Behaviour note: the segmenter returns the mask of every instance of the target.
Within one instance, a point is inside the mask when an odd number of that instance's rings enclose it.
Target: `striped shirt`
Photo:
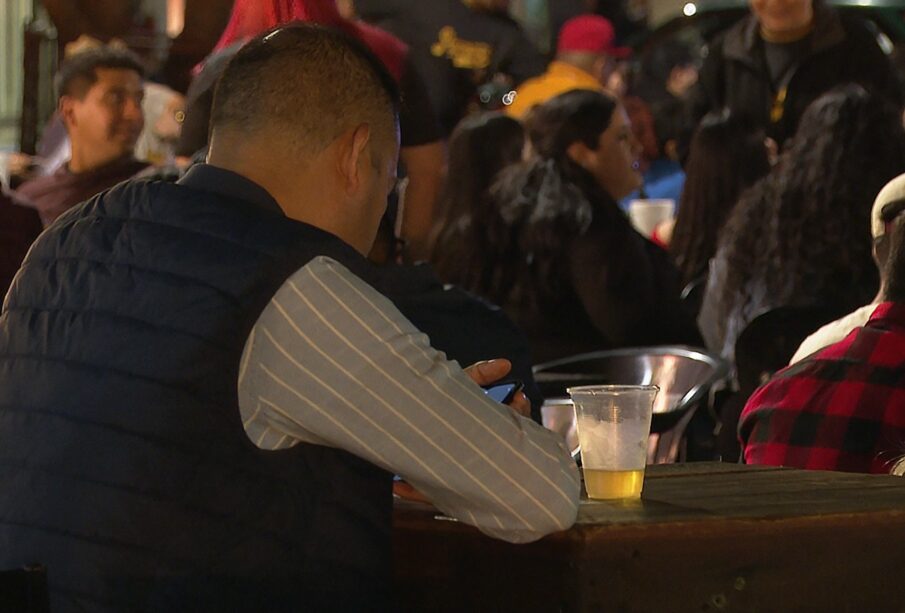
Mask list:
[[[245,346],[239,375],[239,403],[245,430],[257,447],[270,450],[288,448],[300,442],[330,446],[348,451],[400,476],[429,497],[442,512],[475,526],[488,535],[514,542],[528,542],[572,525],[576,517],[580,488],[577,468],[560,437],[488,398],[460,367],[430,346],[429,339],[401,315],[391,302],[334,260],[320,256],[291,276],[277,292],[259,318]]]

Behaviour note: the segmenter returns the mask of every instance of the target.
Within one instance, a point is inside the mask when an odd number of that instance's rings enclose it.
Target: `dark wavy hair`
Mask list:
[[[686,178],[669,250],[681,274],[683,284],[689,283],[706,273],[709,262],[716,252],[717,240],[724,224],[742,192],[768,173],[770,168],[763,132],[752,128],[749,124],[726,110],[706,114],[692,136],[688,160],[685,168]]]
[[[524,131],[519,121],[499,113],[484,113],[464,118],[452,133],[449,143],[449,163],[446,181],[440,197],[440,213],[431,250],[431,261],[439,277],[480,295],[492,295],[506,273],[502,266],[488,266],[489,262],[506,263],[510,258],[509,250],[513,243],[510,230],[489,198],[489,189],[500,170],[521,160],[525,142]]]
[[[574,90],[558,96],[535,108],[526,119],[528,134],[534,153],[531,159],[503,171],[491,192],[504,220],[518,236],[517,263],[509,277],[508,283],[497,288],[497,295],[492,298],[502,303],[508,300],[525,305],[530,309],[543,309],[542,302],[559,294],[565,281],[563,271],[567,269],[565,258],[570,238],[585,232],[593,220],[612,219],[611,228],[628,227],[628,223],[614,201],[597,183],[592,175],[569,158],[568,149],[573,143],[581,142],[595,150],[598,146],[600,135],[608,128],[618,103],[608,95],[586,90]]]
[[[737,305],[749,304],[753,286],[760,285],[774,306],[808,306],[814,304],[843,311],[869,302],[877,292],[878,274],[871,255],[870,214],[873,198],[888,181],[905,170],[905,136],[899,111],[857,85],[845,85],[820,97],[807,109],[792,142],[772,171],[741,198],[725,226],[718,249],[726,261],[728,274],[716,297],[717,326],[722,325]]]

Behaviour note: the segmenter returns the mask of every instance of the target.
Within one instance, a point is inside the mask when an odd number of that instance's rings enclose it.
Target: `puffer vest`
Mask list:
[[[286,278],[317,255],[328,255],[369,282],[369,264],[349,246],[319,229],[287,219],[263,189],[228,171],[201,166],[208,187],[220,178],[251,198],[225,196],[226,187],[200,189],[188,176],[183,184],[125,182],[70,211],[37,240],[13,284],[0,317],[0,569],[35,562],[47,565],[52,611],[232,611],[375,610],[386,607],[391,579],[390,532],[392,506],[391,475],[343,451],[304,443],[283,451],[261,451],[245,435],[237,403],[237,375],[243,346],[257,317]]]

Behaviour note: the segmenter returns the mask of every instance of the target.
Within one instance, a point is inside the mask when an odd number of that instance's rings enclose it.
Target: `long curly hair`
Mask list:
[[[568,269],[566,261],[570,239],[587,231],[593,221],[600,221],[613,230],[630,225],[613,200],[597,183],[593,176],[569,157],[568,150],[573,143],[581,142],[596,150],[601,133],[607,129],[617,108],[617,101],[604,94],[587,90],[574,90],[558,96],[535,108],[527,117],[527,130],[534,153],[532,159],[504,170],[490,192],[503,219],[518,237],[516,262],[506,284],[494,298],[501,303],[512,302],[535,311],[543,311],[544,303],[560,294],[568,280],[563,271]]]
[[[464,118],[452,133],[449,143],[449,162],[446,181],[439,200],[440,220],[436,227],[436,237],[432,240],[431,261],[440,278],[482,296],[491,297],[497,294],[507,275],[507,266],[511,261],[511,250],[514,244],[511,227],[505,223],[489,196],[489,187],[502,169],[521,160],[525,143],[524,129],[518,121],[500,113],[484,113]]]
[[[899,112],[858,85],[844,85],[818,98],[806,111],[794,138],[770,173],[742,196],[726,225],[717,250],[727,263],[727,277],[716,298],[717,326],[724,325],[731,312],[752,301],[752,288],[762,287],[773,306],[809,306],[815,304],[829,308],[850,309],[869,302],[877,291],[878,275],[871,256],[870,213],[872,201],[884,184],[905,170],[905,133]]]
[[[691,140],[689,155],[685,169],[686,178],[670,246],[670,252],[682,277],[683,284],[688,284],[706,272],[710,260],[716,252],[717,240],[724,224],[742,192],[768,173],[770,168],[763,132],[756,130],[726,109],[708,114],[702,119]]]

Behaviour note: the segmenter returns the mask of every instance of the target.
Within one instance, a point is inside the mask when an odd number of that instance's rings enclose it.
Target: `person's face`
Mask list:
[[[96,158],[110,160],[131,154],[144,125],[141,103],[143,96],[143,83],[139,74],[129,69],[99,68],[96,72],[97,80],[81,99],[69,96],[62,96],[60,107],[73,146],[92,150]]]
[[[581,164],[594,176],[598,184],[614,199],[619,200],[641,186],[642,178],[638,168],[638,158],[642,148],[634,135],[624,109],[620,105],[614,113],[609,126],[601,133],[596,151],[589,150],[584,163]]]
[[[761,26],[765,31],[776,34],[781,34],[791,32],[807,27],[813,18],[813,11],[812,0],[750,0],[751,9],[757,18]]]

